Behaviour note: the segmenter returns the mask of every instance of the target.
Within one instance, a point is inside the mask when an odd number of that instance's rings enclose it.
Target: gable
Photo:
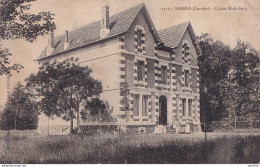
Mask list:
[[[185,31],[183,36],[178,46],[178,47],[182,47],[182,44],[186,42],[186,43],[188,42],[189,44],[189,48],[193,56],[196,56],[197,55],[195,45],[194,47],[194,42],[191,37],[190,33],[188,29],[185,30],[187,31]]]
[[[150,31],[149,24],[147,21],[147,20],[144,15],[145,10],[141,10],[138,14],[133,22],[126,33],[125,38],[125,42],[126,50],[130,52],[135,52],[135,38],[134,40],[135,27],[139,27],[143,28],[144,32],[145,40],[145,47],[146,55],[151,56],[155,55],[154,54],[154,45],[155,41],[153,33]]]
[[[158,31],[160,38],[162,41],[165,47],[171,48],[173,49],[178,47],[181,42],[181,40],[183,37],[185,32],[188,30],[190,34],[190,38],[191,38],[193,43],[196,43],[196,37],[193,29],[190,22],[187,22],[183,23]],[[201,52],[199,45],[195,46],[195,47],[197,54],[200,54]]]
[[[179,24],[172,27],[171,27],[161,30],[158,31],[160,37],[165,46],[171,48],[175,48],[179,45],[181,38],[182,40],[183,35],[189,24],[189,22],[184,22],[186,23]]]
[[[197,55],[198,55],[196,50],[196,46],[195,48],[194,43],[190,33],[188,29],[186,29],[178,45],[175,49],[176,59],[177,62],[182,63],[182,48],[184,43],[188,44],[189,46],[190,56],[191,54],[190,59],[190,65],[198,66],[197,65]]]

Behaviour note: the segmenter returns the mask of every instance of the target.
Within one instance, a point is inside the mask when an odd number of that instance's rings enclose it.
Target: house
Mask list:
[[[189,132],[192,124],[195,131],[200,131],[200,111],[199,78],[199,69],[197,63],[197,57],[201,54],[191,23],[187,22],[157,31],[146,8],[144,3],[111,16],[109,16],[109,6],[103,7],[100,21],[93,22],[84,26],[56,37],[51,33],[47,46],[36,60],[41,64],[48,61],[60,60],[72,57],[78,57],[82,66],[88,65],[92,69],[94,78],[102,81],[104,91],[101,95],[101,99],[107,100],[109,104],[113,109],[113,116],[118,120],[115,124],[136,129],[152,129],[156,131],[165,130],[166,127],[171,127],[177,132]],[[125,82],[128,84],[131,95],[129,98],[131,111],[124,111],[119,101],[123,98],[120,95],[120,84]],[[57,122],[55,118],[52,122]]]

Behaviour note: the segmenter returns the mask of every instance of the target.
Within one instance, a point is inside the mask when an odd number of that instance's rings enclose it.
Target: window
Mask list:
[[[188,104],[189,108],[188,109],[189,111],[189,117],[193,116],[192,115],[192,99],[189,99],[188,102],[189,106]]]
[[[143,95],[142,106],[142,114],[143,116],[147,116],[148,112],[148,96],[147,95]]]
[[[189,48],[187,44],[186,43],[183,45],[184,51],[184,56],[187,56],[188,54]]]
[[[145,31],[143,26],[139,25],[135,25],[134,30],[134,47],[135,47],[134,49],[136,53],[145,55],[146,54],[145,49]]]
[[[134,95],[133,98],[133,105],[134,109],[133,114],[135,116],[139,116],[139,95]]]
[[[184,97],[182,100],[182,116],[185,117],[186,115],[186,99]]]
[[[141,46],[141,42],[142,44],[141,39],[142,30],[137,30],[137,46]]]
[[[142,61],[138,61],[137,64],[137,80],[139,81],[143,81],[144,77],[144,62]]]
[[[167,84],[167,67],[166,66],[162,66],[161,69],[161,78],[162,84]]]
[[[185,70],[184,72],[185,76],[184,81],[185,79],[185,87],[188,87],[189,85],[189,70]]]

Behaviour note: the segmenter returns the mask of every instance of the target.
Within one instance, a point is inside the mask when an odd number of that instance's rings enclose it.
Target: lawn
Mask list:
[[[0,140],[0,163],[20,163],[24,164],[31,163],[111,163],[128,163],[132,164],[139,163],[189,163],[195,164],[202,163],[259,163],[260,159],[260,135],[238,134],[209,134],[208,139],[207,147],[206,147],[203,134],[169,134],[165,135],[145,134],[104,135],[94,136],[75,135],[59,136],[43,136],[31,131],[22,131],[16,132],[12,131],[8,135],[6,131],[1,131]]]

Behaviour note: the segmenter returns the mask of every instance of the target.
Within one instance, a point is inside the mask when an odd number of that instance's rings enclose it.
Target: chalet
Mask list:
[[[67,31],[63,34],[56,37],[51,32],[47,47],[42,52],[37,60],[40,64],[56,60],[60,60],[72,57],[78,57],[82,66],[89,66],[93,71],[93,77],[102,81],[103,91],[100,98],[106,100],[113,109],[112,115],[117,120],[114,124],[127,128],[129,127],[138,130],[143,129],[144,131],[150,129],[155,133],[164,131],[172,128],[176,132],[190,132],[191,128],[195,131],[200,131],[200,105],[199,82],[199,68],[197,64],[197,57],[201,54],[191,23],[187,22],[180,24],[158,31],[156,29],[147,10],[146,6],[143,3],[111,16],[109,16],[109,6],[102,7],[101,20],[86,25],[71,31]],[[127,82],[131,94],[129,98],[131,111],[124,111],[119,101],[123,98],[120,95],[120,83]],[[39,129],[43,128],[46,124],[45,118],[42,114],[39,119]],[[58,126],[63,121],[52,119],[53,125]],[[85,125],[82,119],[80,124]]]

